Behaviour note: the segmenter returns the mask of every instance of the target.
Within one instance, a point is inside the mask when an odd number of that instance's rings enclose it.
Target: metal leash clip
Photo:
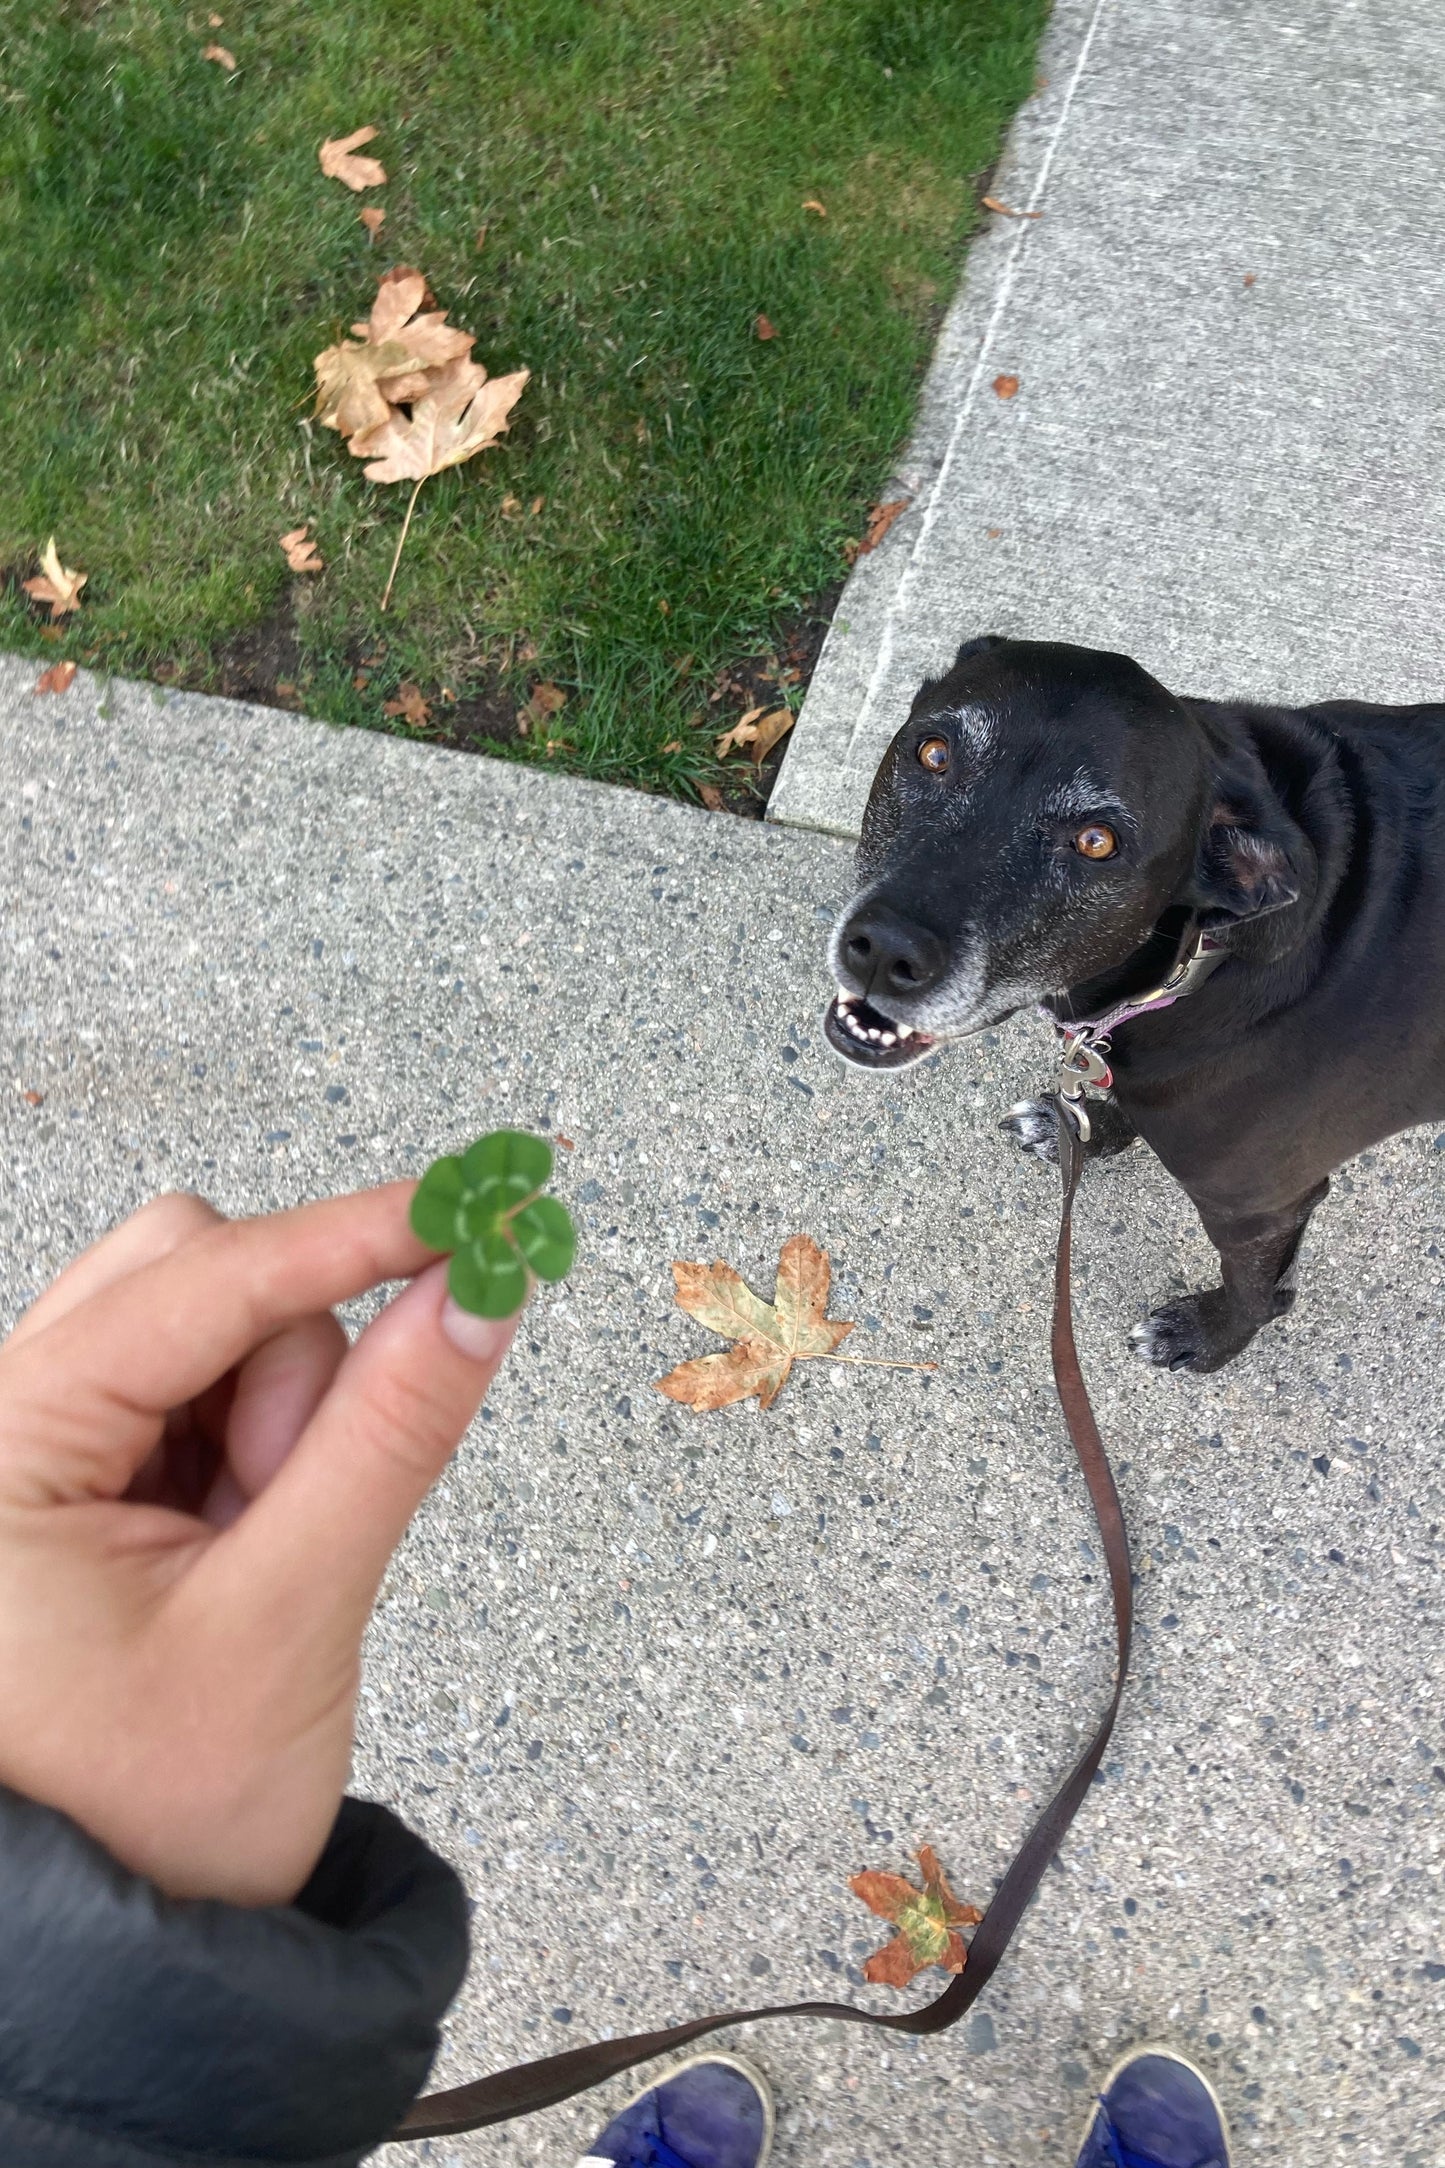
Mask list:
[[[1081,1143],[1089,1143],[1091,1135],[1091,1125],[1083,1095],[1087,1085],[1106,1091],[1113,1082],[1112,1071],[1097,1046],[1081,1033],[1074,1034],[1065,1030],[1055,1089],[1078,1133]]]

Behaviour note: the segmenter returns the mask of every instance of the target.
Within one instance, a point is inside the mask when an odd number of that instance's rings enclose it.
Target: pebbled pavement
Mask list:
[[[1043,1036],[1023,1022],[879,1089],[838,1068],[817,1035],[827,921],[850,887],[842,845],[228,703],[81,677],[62,699],[34,696],[35,664],[0,663],[5,1182],[0,1188],[0,1311],[7,1322],[78,1247],[160,1187],[185,1183],[246,1212],[407,1170],[502,1119],[566,1135],[558,1180],[583,1229],[574,1280],[537,1300],[510,1371],[396,1560],[369,1636],[357,1785],[395,1804],[459,1865],[475,1900],[476,1958],[435,2081],[747,1998],[854,1993],[875,1933],[845,1877],[934,1843],[962,1894],[981,1900],[1102,1701],[1109,1623],[1085,1502],[1053,1403],[1044,1344],[1055,1185],[997,1136],[998,1115],[1046,1076]],[[793,2024],[742,2036],[778,2087],[784,2168],[1071,2161],[1090,2090],[1125,2044],[1165,2035],[1199,2057],[1226,2099],[1241,2161],[1435,2168],[1445,2143],[1440,1413],[1442,1138],[1410,1134],[1352,1166],[1312,1229],[1299,1308],[1215,1380],[1157,1377],[1128,1358],[1125,1331],[1150,1301],[1206,1272],[1206,1247],[1178,1190],[1139,1152],[1091,1175],[1079,1211],[1080,1349],[1117,1467],[1138,1558],[1140,1630],[1133,1684],[1104,1778],[985,2003],[956,2034],[924,2046]],[[781,1240],[801,1228],[828,1246],[858,1353],[939,1361],[938,1374],[811,1364],[774,1407],[695,1417],[650,1390],[666,1367],[717,1343],[672,1306],[669,1259],[727,1257],[765,1294]],[[568,2162],[627,2090],[430,2150],[437,2163]]]

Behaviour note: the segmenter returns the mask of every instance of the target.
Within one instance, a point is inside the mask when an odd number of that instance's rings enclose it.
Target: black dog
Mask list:
[[[1189,1194],[1221,1259],[1223,1285],[1158,1308],[1132,1334],[1139,1354],[1156,1365],[1210,1372],[1292,1303],[1295,1260],[1307,1222],[1341,1162],[1396,1131],[1445,1116],[1445,705],[1393,707],[1343,702],[1291,709],[1179,699],[1125,656],[989,637],[966,642],[947,676],[922,687],[872,786],[857,859],[864,885],[836,931],[831,960],[841,990],[824,1018],[827,1039],[852,1064],[892,1072],[1039,1001],[1062,1026],[1093,1023],[1112,1072],[1112,1100],[1088,1101],[1088,1152],[1107,1157],[1142,1136]],[[1055,1156],[1049,1110],[1028,1102],[1003,1123],[1025,1151]]]

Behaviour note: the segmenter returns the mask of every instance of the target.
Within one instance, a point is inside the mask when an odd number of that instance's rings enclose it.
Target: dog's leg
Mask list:
[[[999,1127],[1023,1153],[1057,1166],[1058,1158],[1056,1127],[1052,1105],[1041,1099],[1018,1103],[1000,1122]],[[1090,1097],[1085,1101],[1091,1136],[1082,1148],[1086,1159],[1114,1157],[1137,1140],[1138,1133],[1129,1118],[1113,1099]]]
[[[1131,1341],[1141,1359],[1161,1367],[1206,1372],[1218,1369],[1246,1346],[1261,1326],[1289,1310],[1295,1298],[1295,1274],[1299,1250],[1309,1218],[1330,1189],[1327,1178],[1294,1204],[1275,1214],[1225,1215],[1200,1211],[1205,1227],[1221,1258],[1223,1285],[1161,1306],[1132,1330]]]

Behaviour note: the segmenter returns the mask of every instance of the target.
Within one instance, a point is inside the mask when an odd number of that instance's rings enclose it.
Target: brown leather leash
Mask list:
[[[723,2028],[766,2019],[793,2017],[830,2018],[924,2037],[945,2031],[963,2017],[985,1988],[1080,1807],[1112,1734],[1127,1674],[1132,1630],[1132,1576],[1127,1534],[1111,1469],[1096,1424],[1077,1356],[1072,1323],[1070,1273],[1072,1209],[1083,1163],[1082,1147],[1060,1099],[1052,1096],[1062,1182],[1062,1210],[1056,1257],[1051,1350],[1056,1388],[1098,1525],[1111,1586],[1117,1645],[1114,1690],[1092,1739],[1027,1836],[1007,1870],[969,1946],[967,1965],[934,2000],[914,2012],[882,2015],[828,2000],[710,2014],[657,2031],[586,2045],[505,2070],[465,2085],[419,2098],[393,2134],[394,2141],[450,2136],[538,2111]]]

